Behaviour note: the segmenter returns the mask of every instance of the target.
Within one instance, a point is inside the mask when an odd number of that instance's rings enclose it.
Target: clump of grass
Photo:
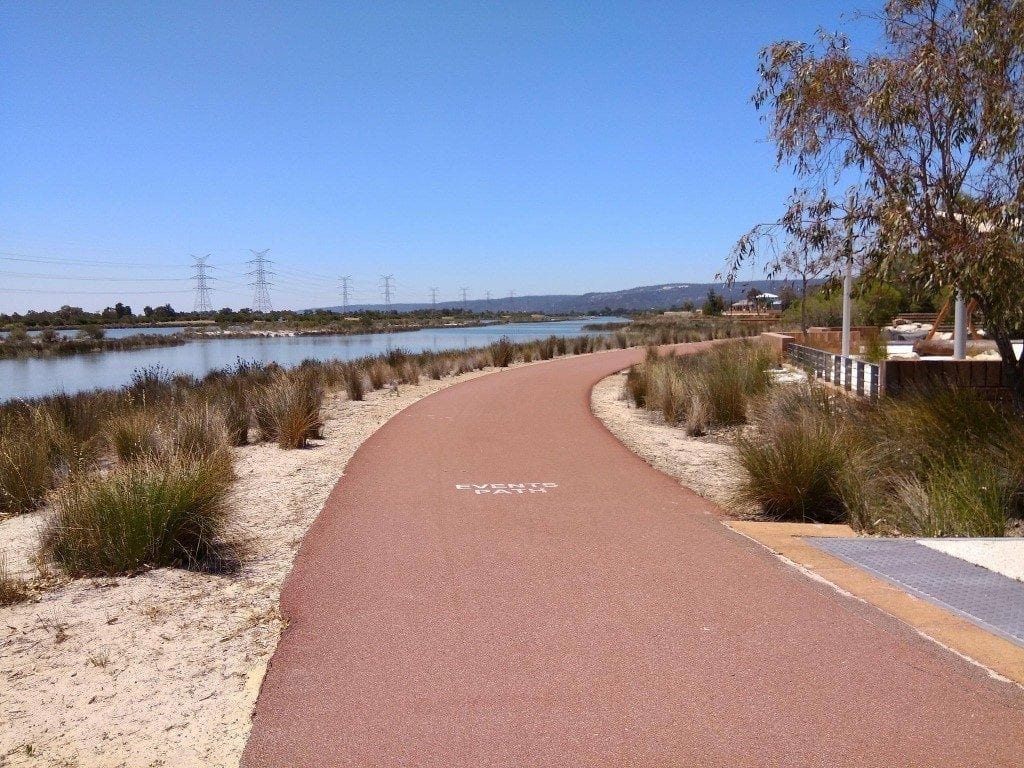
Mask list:
[[[738,456],[745,473],[739,500],[758,505],[768,517],[795,520],[846,521],[855,529],[878,533],[920,536],[1003,536],[1011,519],[1024,514],[1024,424],[1014,412],[986,401],[970,390],[931,391],[900,399],[885,398],[874,405],[857,404],[817,386],[785,388],[755,407],[754,431],[737,440]]]
[[[503,337],[489,346],[489,350],[491,363],[494,367],[507,367],[514,362],[516,351],[515,346],[508,337]]]
[[[144,410],[137,408],[111,418],[107,425],[107,437],[109,445],[118,459],[123,462],[129,462],[148,457],[155,457],[164,451],[165,445],[160,429],[160,421],[155,409]]]
[[[690,434],[700,434],[712,426],[729,426],[743,423],[746,419],[748,402],[767,391],[771,385],[769,370],[771,366],[770,354],[763,346],[744,343],[737,343],[705,352],[681,356],[660,356],[656,347],[648,347],[644,363],[632,368],[626,379],[627,394],[637,406],[661,412],[667,424],[684,424]]]
[[[0,423],[0,513],[9,515],[30,512],[37,508],[56,481],[54,434],[44,412],[38,409],[33,409],[27,413],[9,417]]]
[[[855,453],[848,433],[837,420],[819,408],[814,395],[807,388],[778,393],[775,404],[767,409],[769,413],[785,415],[781,418],[760,417],[756,435],[741,435],[736,442],[739,463],[744,470],[744,477],[737,493],[738,502],[756,505],[770,518],[783,520],[835,522],[846,518],[843,490]]]
[[[389,377],[390,370],[390,366],[382,360],[373,360],[367,368],[367,373],[372,389],[377,390],[382,389],[385,385]]]
[[[324,389],[310,377],[298,377],[281,374],[260,390],[256,399],[255,418],[263,440],[275,440],[282,449],[293,449],[306,447],[309,439],[319,437],[322,425],[320,413],[324,396]]]
[[[222,410],[209,403],[193,403],[179,410],[175,415],[171,433],[171,449],[177,455],[193,458],[200,458],[224,453],[230,445],[235,444],[230,434],[228,425]]]
[[[0,553],[0,606],[5,606],[14,604],[26,600],[30,595],[29,589],[25,581],[11,574],[9,570],[5,556]]]
[[[178,566],[193,568],[222,568],[232,560],[230,545],[222,538],[228,511],[226,500],[231,478],[230,465],[225,464],[222,456],[207,458],[175,457],[171,461],[147,459],[119,465],[106,475],[91,474],[74,477],[53,495],[54,513],[43,532],[44,551],[71,576],[107,576],[133,573],[147,567]]]
[[[409,360],[402,363],[399,368],[400,376],[400,380],[404,383],[411,385],[419,385],[421,374],[421,369],[418,363],[412,360]]]
[[[939,537],[944,536],[1003,536],[1010,516],[1012,501],[998,469],[989,462],[966,456],[942,466],[923,479],[914,475],[898,477],[894,485],[896,505],[890,518],[897,528],[917,536]]]
[[[357,366],[349,366],[345,372],[344,383],[346,392],[349,399],[353,401],[363,401],[365,394],[365,385],[363,373]]]
[[[448,373],[450,369],[450,363],[444,358],[437,356],[431,356],[426,363],[426,369],[428,377],[434,380],[439,380],[445,377]]]

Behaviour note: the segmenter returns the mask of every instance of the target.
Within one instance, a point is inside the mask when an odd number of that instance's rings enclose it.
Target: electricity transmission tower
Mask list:
[[[461,299],[464,311],[467,307],[467,299],[468,287],[460,287]]]
[[[514,290],[509,292],[510,311],[515,312],[515,305],[516,293]]]
[[[352,276],[342,276],[340,279],[341,283],[342,297],[342,312],[347,313],[349,305],[349,284]]]
[[[254,258],[246,262],[254,267],[247,274],[254,279],[250,286],[254,288],[253,311],[265,313],[273,311],[269,293],[269,289],[272,284],[269,279],[274,273],[270,268],[273,262],[267,258],[268,249],[258,251],[250,249]]]
[[[380,279],[380,283],[382,290],[384,299],[385,309],[390,311],[391,305],[392,292],[394,287],[394,275],[382,275]]]
[[[431,294],[431,301],[432,307],[436,307],[437,301],[437,294],[439,289],[436,287],[431,287],[429,290]]]
[[[210,253],[203,256],[191,255],[194,262],[192,278],[195,282],[195,293],[194,312],[212,312],[212,306],[210,297],[211,285],[214,279],[207,271],[213,268],[207,262],[210,257]]]

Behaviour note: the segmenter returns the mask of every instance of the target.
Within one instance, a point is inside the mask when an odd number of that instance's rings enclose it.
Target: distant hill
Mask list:
[[[742,299],[752,287],[759,291],[776,293],[790,282],[781,280],[753,280],[728,287],[723,283],[672,283],[631,288],[612,292],[595,292],[578,295],[542,295],[493,298],[490,302],[483,300],[469,300],[464,307],[474,311],[526,311],[548,314],[591,314],[611,310],[659,310],[678,307],[689,300],[699,307],[712,289],[725,296],[728,303]],[[430,303],[394,303],[391,308],[398,311],[407,311],[430,308]],[[351,310],[383,310],[383,304],[350,306]],[[460,301],[439,302],[438,307],[463,307]],[[340,311],[339,306],[328,308]]]

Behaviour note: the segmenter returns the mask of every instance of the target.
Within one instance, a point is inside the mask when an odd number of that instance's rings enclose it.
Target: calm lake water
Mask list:
[[[390,334],[194,340],[180,346],[76,355],[65,357],[0,360],[0,400],[36,397],[62,391],[72,393],[98,388],[115,388],[126,384],[136,369],[160,365],[172,372],[201,376],[214,369],[233,366],[239,358],[250,361],[275,362],[285,366],[293,366],[308,358],[322,360],[337,359],[346,360],[383,353],[396,348],[412,352],[466,348],[486,345],[504,336],[516,341],[530,341],[552,336],[574,336],[583,334],[582,326],[588,323],[622,321],[616,317],[539,323],[524,323],[465,328],[442,328]]]

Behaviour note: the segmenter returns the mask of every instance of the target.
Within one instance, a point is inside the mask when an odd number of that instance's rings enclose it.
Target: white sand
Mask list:
[[[1024,540],[1017,537],[1003,540],[981,539],[919,539],[918,543],[933,549],[1020,581],[1024,581]]]
[[[280,589],[301,540],[357,447],[394,414],[427,394],[488,372],[401,387],[398,396],[390,392],[369,393],[365,402],[351,402],[336,394],[325,403],[325,439],[308,450],[284,451],[267,444],[237,449],[238,480],[232,493],[238,517],[235,530],[252,548],[240,572],[227,577],[162,568],[133,578],[76,580],[42,593],[37,600],[0,609],[0,766],[49,766],[209,768],[237,765],[251,725],[251,713],[263,676],[282,629],[278,608]],[[5,554],[11,571],[30,572],[34,567],[35,533],[42,516],[37,514],[0,522],[0,554]]]
[[[724,430],[702,437],[689,437],[683,429],[666,425],[659,414],[636,408],[622,396],[626,373],[619,373],[606,378],[594,387],[591,399],[592,410],[610,431],[631,450],[657,469],[672,477],[701,496],[741,514],[752,514],[757,510],[737,508],[733,499],[734,490],[739,471],[735,461],[736,454],[732,442],[734,431]]]

